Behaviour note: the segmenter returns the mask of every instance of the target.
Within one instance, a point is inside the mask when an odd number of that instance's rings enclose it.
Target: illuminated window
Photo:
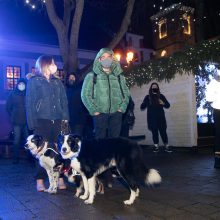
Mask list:
[[[18,80],[21,76],[21,67],[15,66],[7,66],[6,69],[6,78],[5,89],[9,90],[13,90],[15,88],[15,84],[16,85]]]
[[[167,36],[167,21],[168,20],[164,19],[162,21],[161,19],[158,23],[159,29],[159,38],[161,39]]]
[[[165,51],[164,49],[161,53],[161,57],[163,57],[167,55],[166,49]]]
[[[190,16],[186,14],[184,14],[183,17],[183,25],[182,23],[183,29],[183,33],[189,35],[191,34],[190,17]]]

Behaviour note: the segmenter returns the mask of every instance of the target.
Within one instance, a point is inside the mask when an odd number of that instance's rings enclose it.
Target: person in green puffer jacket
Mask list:
[[[128,88],[126,84],[125,77],[121,74],[123,71],[119,63],[116,59],[112,50],[107,48],[102,48],[98,53],[94,61],[93,67],[93,71],[87,74],[84,81],[81,94],[82,101],[89,112],[93,116],[95,132],[95,138],[118,137],[120,134],[122,119],[122,114],[126,111],[129,100],[130,93]]]

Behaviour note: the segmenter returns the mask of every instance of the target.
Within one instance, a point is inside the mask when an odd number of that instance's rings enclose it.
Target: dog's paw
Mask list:
[[[89,197],[88,196],[87,194],[84,194],[79,197],[79,198],[83,200],[85,200]]]
[[[125,200],[124,203],[126,205],[132,205],[134,203],[129,200]]]
[[[86,204],[93,204],[93,200],[89,199],[88,199],[83,202]]]
[[[56,194],[57,192],[57,190],[49,188],[47,189],[43,192],[48,192],[50,194]]]

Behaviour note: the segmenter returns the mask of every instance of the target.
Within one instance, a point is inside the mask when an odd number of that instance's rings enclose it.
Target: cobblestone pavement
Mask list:
[[[35,172],[35,168],[34,163],[24,159],[17,165],[14,165],[10,159],[0,158],[0,220],[29,220],[33,219],[46,220],[93,220],[110,219],[117,220],[121,219],[138,220],[144,219],[155,220],[163,219],[174,220],[195,220],[220,219],[220,170],[213,169],[213,155],[211,149],[201,149],[196,153],[189,150],[183,150],[177,149],[171,154],[163,152],[155,154],[148,148],[144,146],[144,156],[149,167],[153,167],[159,170],[163,179],[162,184],[157,188],[147,187],[141,189],[140,196],[132,206],[125,206],[122,201],[129,197],[129,192],[127,188],[116,179],[114,179],[113,189],[106,188],[104,195],[97,195],[93,205],[85,205],[82,200],[74,197],[75,187],[68,183],[68,189],[60,191],[55,195],[50,195],[46,193],[40,193],[35,190],[35,182],[33,177]]]

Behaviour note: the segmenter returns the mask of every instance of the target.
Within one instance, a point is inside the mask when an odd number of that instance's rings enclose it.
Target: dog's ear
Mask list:
[[[71,138],[71,140],[77,141],[75,140],[80,141],[81,141],[81,136],[77,134],[71,134],[70,133],[69,138]]]
[[[43,141],[43,137],[39,135],[33,135],[32,140],[31,138],[31,142],[36,142]]]

